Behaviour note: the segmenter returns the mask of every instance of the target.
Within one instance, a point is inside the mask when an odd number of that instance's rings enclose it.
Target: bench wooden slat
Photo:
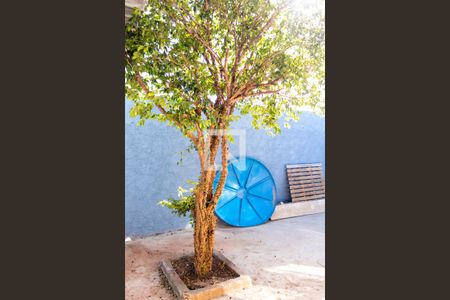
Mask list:
[[[324,193],[323,189],[316,189],[312,190],[306,190],[308,191],[302,190],[290,190],[291,195],[296,195],[313,194]]]
[[[320,188],[325,189],[325,185],[320,183],[314,183],[314,184],[306,186],[302,184],[293,184],[289,186],[289,189],[292,190],[292,189],[297,190],[301,189],[316,188]]]
[[[290,173],[298,173],[309,172],[322,171],[322,168],[318,167],[313,167],[309,168],[297,168],[287,169],[287,172]]]
[[[322,181],[298,182],[293,182],[291,181],[289,186],[291,187],[289,188],[301,188],[318,187],[316,186],[324,187],[325,185],[326,184]]]
[[[305,167],[299,167],[289,168],[285,169],[288,171],[299,170],[311,170],[322,169],[321,166],[307,166]]]
[[[322,164],[320,163],[312,163],[310,164],[298,164],[286,165],[286,168],[290,169],[293,168],[298,168],[311,167],[315,167],[320,166],[321,168]]]
[[[311,196],[304,197],[292,196],[293,203],[294,202],[301,201],[305,201],[317,199],[321,199],[325,198],[325,194],[320,194]]]
[[[317,194],[315,195],[303,196],[293,195],[292,198],[293,202],[297,201],[301,201],[303,200],[308,201],[306,200],[316,199],[325,198],[325,194]]]
[[[304,188],[300,187],[290,188],[291,193],[297,193],[302,192],[302,193],[310,191],[314,191],[318,190],[319,191],[323,191],[324,187],[322,186],[314,186],[312,187]]]
[[[312,188],[314,189],[302,190],[290,190],[291,194],[299,194],[316,193],[324,193],[324,189],[322,188]]]
[[[323,176],[323,173],[320,171],[316,171],[312,172],[288,172],[287,175],[290,176],[303,176],[314,175],[318,175]]]
[[[322,176],[323,175],[321,171],[319,169],[318,171],[304,172],[288,172],[288,175],[318,175]]]
[[[301,184],[314,183],[321,182],[325,183],[325,178],[321,177],[322,178],[312,178],[308,179],[296,178],[288,178],[289,182],[289,183],[296,184]]]
[[[325,197],[325,194],[321,193],[323,194],[314,194],[296,195],[292,195],[293,202],[305,200],[303,201],[306,201],[314,199],[321,199]]]
[[[324,185],[324,183],[320,182],[314,182],[310,183],[302,184],[295,183],[291,185],[290,184],[290,189],[306,188],[313,187],[323,187]]]
[[[322,180],[318,179],[316,180],[299,181],[295,181],[291,180],[289,182],[289,186],[292,187],[301,187],[306,185],[313,186],[325,186],[325,182]]]
[[[306,175],[304,176],[288,176],[288,180],[293,181],[303,181],[301,182],[308,181],[324,181],[324,177],[321,175],[314,175],[308,176],[310,175]]]
[[[299,175],[288,175],[288,178],[293,179],[302,179],[300,180],[309,179],[318,179],[322,178],[322,175],[309,175],[305,176]]]

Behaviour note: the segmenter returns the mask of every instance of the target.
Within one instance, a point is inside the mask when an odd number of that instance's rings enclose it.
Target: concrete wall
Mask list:
[[[137,119],[129,118],[129,111],[132,106],[131,101],[126,101],[125,107],[126,121],[126,139],[125,210],[125,230],[126,236],[137,236],[183,228],[188,224],[188,218],[180,218],[172,214],[169,209],[160,206],[156,203],[169,197],[177,197],[177,186],[186,186],[186,179],[196,180],[199,172],[196,153],[185,153],[182,165],[176,165],[180,158],[180,152],[186,149],[189,145],[188,140],[181,135],[178,130],[156,121],[147,121],[144,126],[137,126]],[[285,168],[286,164],[313,162],[321,162],[325,168],[325,118],[309,113],[303,113],[299,122],[291,123],[291,129],[282,129],[282,134],[275,137],[270,137],[262,130],[254,130],[251,126],[251,118],[245,117],[233,124],[232,128],[246,130],[246,151],[247,155],[259,160],[269,168],[276,182],[277,188],[277,201],[289,201],[289,193]],[[238,144],[232,144],[229,151],[234,155],[239,155]]]

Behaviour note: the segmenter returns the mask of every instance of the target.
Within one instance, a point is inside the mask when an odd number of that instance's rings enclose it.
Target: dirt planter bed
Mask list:
[[[252,286],[251,279],[249,276],[243,274],[233,263],[220,253],[215,252],[214,255],[217,261],[224,264],[228,271],[230,278],[235,276],[237,277],[200,288],[194,289],[190,289],[180,277],[171,261],[167,260],[162,260],[160,267],[168,282],[178,299],[189,300],[202,300],[213,299],[224,295],[229,292]],[[193,283],[188,284],[193,288]],[[234,272],[234,276],[230,274]]]

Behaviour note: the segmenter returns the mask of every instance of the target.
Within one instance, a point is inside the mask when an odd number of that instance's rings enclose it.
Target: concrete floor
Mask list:
[[[325,218],[324,213],[273,221],[256,227],[240,228],[229,227],[222,224],[217,227],[215,249],[221,252],[252,278],[253,287],[217,299],[224,300],[297,299],[325,299]],[[174,258],[193,252],[192,229],[152,236],[128,242],[125,246],[125,284],[127,300],[160,299],[175,299],[161,284],[158,272],[158,265],[162,258]]]

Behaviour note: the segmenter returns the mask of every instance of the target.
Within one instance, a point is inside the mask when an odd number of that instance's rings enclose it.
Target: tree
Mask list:
[[[223,190],[227,175],[228,139],[227,130],[231,122],[238,117],[238,113],[252,115],[254,128],[264,128],[274,135],[280,132],[279,119],[284,116],[285,121],[297,120],[301,106],[320,107],[323,103],[324,61],[324,40],[323,19],[298,17],[290,10],[288,1],[248,0],[235,1],[229,0],[150,0],[144,12],[136,11],[126,26],[125,60],[126,64],[125,81],[126,97],[135,102],[130,114],[141,118],[138,123],[142,124],[148,119],[156,119],[176,127],[190,140],[198,155],[200,166],[200,176],[192,195],[192,206],[184,205],[181,209],[185,212],[191,209],[194,222],[194,261],[196,274],[201,277],[207,275],[211,269],[216,220],[214,209]],[[220,151],[221,170],[217,187],[212,186],[216,175],[216,157]],[[226,134],[215,134],[218,130]]]

